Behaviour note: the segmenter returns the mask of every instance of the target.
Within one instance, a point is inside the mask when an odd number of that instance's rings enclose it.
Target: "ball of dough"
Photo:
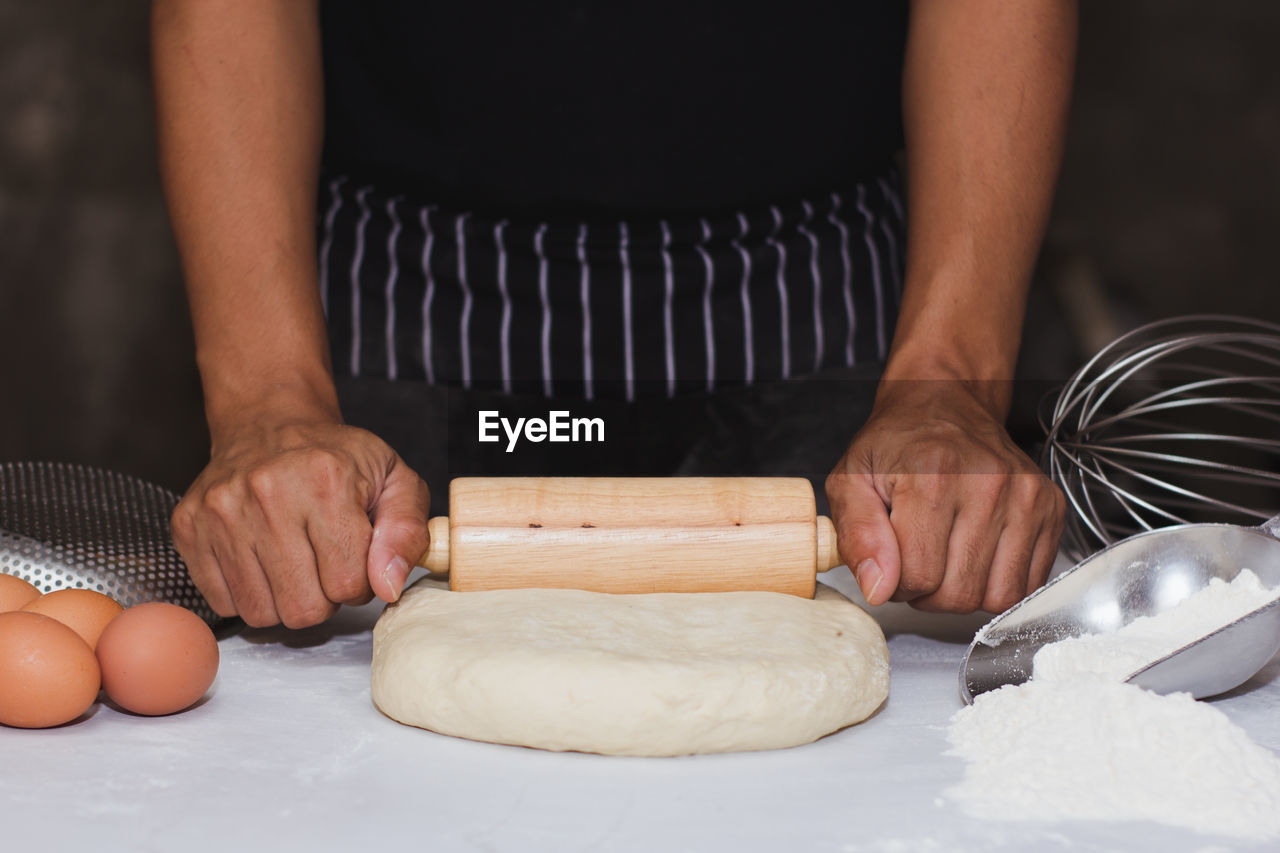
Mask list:
[[[803,744],[869,717],[887,698],[889,679],[888,651],[881,629],[865,612],[834,590],[820,585],[815,600],[768,592],[616,595],[575,590],[527,589],[455,593],[425,578],[385,611],[374,630],[372,697],[380,711],[400,722],[464,738],[552,750],[652,756],[773,749]]]

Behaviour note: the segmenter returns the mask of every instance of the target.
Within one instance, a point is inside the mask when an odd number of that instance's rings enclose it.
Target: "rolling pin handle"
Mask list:
[[[837,550],[837,537],[835,528],[831,518],[819,515],[816,519],[817,529],[817,554],[816,571],[825,572],[844,563]]]
[[[418,565],[435,575],[448,574],[450,565],[449,546],[450,530],[448,516],[438,516],[429,519],[428,524],[429,545],[427,550],[418,561]]]

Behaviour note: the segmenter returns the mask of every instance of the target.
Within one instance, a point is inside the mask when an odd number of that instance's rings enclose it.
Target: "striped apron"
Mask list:
[[[320,188],[318,226],[320,288],[328,323],[335,374],[557,398],[636,400],[699,393],[884,361],[898,309],[903,278],[905,221],[899,176],[893,172],[824,196],[708,215],[610,221],[523,221],[437,207],[340,175],[325,175]]]

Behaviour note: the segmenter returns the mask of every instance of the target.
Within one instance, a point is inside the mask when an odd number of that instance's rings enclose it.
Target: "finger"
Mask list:
[[[898,585],[900,561],[898,541],[885,504],[876,490],[869,474],[836,471],[827,478],[826,490],[837,532],[837,546],[841,557],[851,569],[868,604],[878,605],[887,602]]]
[[[259,468],[247,476],[248,495],[244,515],[251,533],[246,539],[265,576],[279,620],[288,628],[303,628],[321,623],[336,611],[336,606],[326,598],[320,582],[315,554],[306,533],[307,512],[314,499],[300,496],[307,493],[291,487],[287,478],[282,477],[279,470]]]
[[[201,512],[209,548],[229,591],[237,613],[250,627],[265,627],[279,623],[268,581],[251,543],[263,540],[267,534],[265,519],[247,508],[251,501],[240,484],[222,482],[210,487],[201,498]]]
[[[264,570],[280,622],[290,629],[304,628],[319,624],[333,615],[338,606],[325,597],[320,581],[314,553],[302,522],[299,520],[287,525],[268,523],[271,535],[255,544],[255,551]]]
[[[1014,501],[1010,520],[1002,534],[1001,545],[993,565],[983,609],[995,613],[1004,612],[1045,582],[1055,557],[1062,520],[1062,501],[1060,492],[1041,474],[1018,476],[1013,483]]]
[[[379,597],[388,602],[397,600],[411,569],[427,549],[428,540],[427,523],[429,496],[426,484],[396,456],[371,513],[372,529],[366,567],[370,586]]]
[[[188,571],[197,588],[213,610],[220,616],[228,618],[238,615],[234,600],[212,547],[204,537],[199,537],[196,552],[190,557],[184,556]]]
[[[174,513],[171,522],[174,546],[182,560],[193,583],[213,611],[223,618],[229,618],[236,615],[234,602],[202,526],[191,509],[180,504]]]
[[[1048,521],[1043,526],[1033,551],[1031,571],[1028,586],[1028,593],[1044,585],[1048,579],[1057,556],[1065,524],[1066,500],[1060,488],[1052,484],[1050,493],[1051,499]]]
[[[321,517],[311,519],[308,523],[307,533],[317,561],[320,583],[328,601],[343,604],[358,604],[368,602],[373,596],[366,567],[373,527],[364,511],[350,507],[345,510],[338,509]]]
[[[230,545],[224,537],[214,537],[212,550],[219,564],[233,599],[236,611],[248,626],[255,627],[267,627],[278,624],[280,620],[265,572],[251,546]]]
[[[1020,515],[1011,519],[1002,532],[999,545],[994,556],[981,606],[984,611],[1000,614],[1020,601],[1028,593],[1028,582],[1034,549],[1040,530],[1038,522],[1026,516]]]
[[[1061,518],[1052,519],[1041,528],[1032,551],[1031,562],[1027,591],[1028,594],[1044,585],[1047,581],[1058,552],[1063,526]]]
[[[997,485],[987,480],[968,478],[963,485],[969,490],[961,499],[961,506],[948,540],[945,570],[941,584],[935,592],[916,599],[911,604],[918,609],[933,612],[972,613],[981,606],[988,588],[989,576],[1001,537],[1003,522],[1003,509],[999,504],[1000,492]]]
[[[953,494],[954,485],[951,475],[919,474],[900,477],[895,485],[890,519],[900,544],[901,568],[894,600],[911,601],[936,592],[942,583],[945,574],[949,541],[956,516],[956,500]]]
[[[1041,531],[1049,521],[1053,505],[1052,485],[1042,474],[1026,472],[1014,476],[1010,483],[1011,498],[1010,521],[1003,533],[1002,544],[984,602],[984,608],[990,612],[1003,612],[1025,597],[1028,591],[1035,545]]]

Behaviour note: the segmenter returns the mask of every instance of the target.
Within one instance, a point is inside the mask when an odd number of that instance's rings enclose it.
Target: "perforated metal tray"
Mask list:
[[[41,462],[0,463],[0,571],[26,580],[44,592],[68,588],[85,588],[105,593],[126,607],[149,601],[163,601],[189,608],[212,626],[223,622],[198,592],[171,540],[169,520],[179,496],[158,486],[118,473],[79,465]]]

